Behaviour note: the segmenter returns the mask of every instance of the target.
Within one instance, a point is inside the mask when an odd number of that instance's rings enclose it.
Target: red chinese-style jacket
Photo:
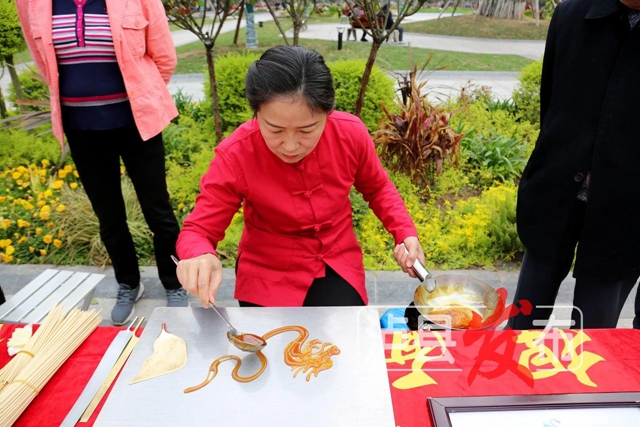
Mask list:
[[[366,304],[367,299],[362,252],[354,232],[349,194],[352,185],[363,195],[369,206],[398,243],[411,236],[417,236],[417,231],[396,188],[381,165],[368,131],[360,119],[347,113],[335,111],[328,115],[324,131],[315,149],[297,164],[287,164],[269,150],[260,132],[257,120],[246,122],[216,148],[215,157],[201,182],[201,194],[197,197],[194,211],[186,218],[177,243],[177,252],[182,260],[208,253],[215,253],[216,244],[222,240],[235,213],[243,206],[244,228],[239,245],[235,298],[264,306],[301,306],[314,278],[323,277],[326,263],[357,290]]]

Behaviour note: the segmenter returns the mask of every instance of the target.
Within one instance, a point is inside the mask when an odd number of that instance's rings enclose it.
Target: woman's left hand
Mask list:
[[[416,258],[420,260],[425,265],[425,258],[423,250],[417,237],[413,236],[405,239],[403,243],[396,246],[394,250],[394,256],[399,266],[401,267],[402,271],[408,274],[412,277],[416,278],[417,276],[412,268]]]

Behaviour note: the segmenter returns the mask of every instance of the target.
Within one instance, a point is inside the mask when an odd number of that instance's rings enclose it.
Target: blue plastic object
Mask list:
[[[406,307],[400,307],[387,310],[380,318],[380,325],[382,329],[401,330],[408,330],[407,320],[405,317],[405,313]]]

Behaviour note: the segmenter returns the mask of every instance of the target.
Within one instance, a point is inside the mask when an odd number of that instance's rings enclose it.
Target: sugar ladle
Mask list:
[[[218,309],[213,303],[209,302],[209,304],[217,314],[221,317],[228,327],[227,337],[230,342],[240,350],[248,352],[257,352],[263,349],[267,343],[263,338],[257,335],[238,331]],[[178,260],[175,256],[171,255],[171,257],[175,264],[178,265]]]

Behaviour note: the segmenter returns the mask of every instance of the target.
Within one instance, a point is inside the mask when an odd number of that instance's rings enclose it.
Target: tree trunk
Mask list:
[[[5,59],[12,83],[16,97],[16,99],[24,99],[24,97],[20,83],[17,71],[14,64],[13,55],[6,55]],[[25,107],[21,105],[20,110],[24,111]]]
[[[3,92],[2,94],[2,89],[0,86],[0,118],[4,119],[8,117],[6,105],[4,99]]]
[[[452,0],[448,0],[445,4],[440,13],[438,16],[438,19],[440,19],[442,15],[443,15],[445,11],[449,6],[450,5]]]
[[[294,46],[298,46],[299,44],[299,37],[300,31],[302,26],[301,23],[294,21],[293,34],[293,44]]]
[[[533,0],[535,9],[535,12],[536,26],[540,27],[539,26],[539,0]]]
[[[277,17],[275,12],[271,6],[269,1],[265,1],[265,5],[266,5],[270,13],[273,18],[274,22],[279,30],[281,34],[286,45],[289,46],[290,44],[286,36],[286,34],[281,25],[278,18]]]
[[[243,0],[240,4],[240,9],[238,13],[238,17],[237,24],[234,35],[233,44],[237,46],[238,41],[239,31],[243,14],[244,10],[244,2]]]
[[[205,46],[206,52],[206,57],[210,83],[210,91],[212,103],[212,111],[214,119],[216,139],[218,143],[222,141],[222,129],[221,120],[218,97],[216,76],[215,75],[215,67],[213,53],[213,46],[209,47]]]
[[[245,3],[246,11],[246,48],[256,48],[258,45],[255,28],[255,22],[254,17],[253,6],[249,3]]]
[[[455,3],[451,16],[453,17],[454,16],[458,6],[459,6],[460,0],[456,0]]]
[[[363,104],[367,86],[372,70],[373,66],[375,62],[380,45],[374,38],[368,59],[365,68],[362,79],[361,87],[359,93],[356,104],[355,114],[359,117],[362,111]]]
[[[526,5],[526,0],[488,0],[484,1],[481,1],[478,9],[477,14],[484,16],[496,18],[520,20],[523,18]]]

